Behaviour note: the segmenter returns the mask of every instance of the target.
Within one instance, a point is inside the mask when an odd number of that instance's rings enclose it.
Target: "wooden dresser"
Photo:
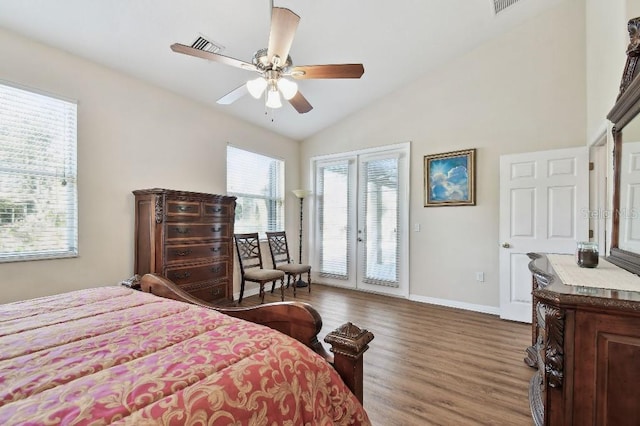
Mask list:
[[[531,260],[529,268],[533,275],[533,321],[532,346],[528,348],[526,362],[537,370],[530,383],[529,397],[535,425],[588,425],[609,426],[640,425],[640,291],[626,291],[565,284],[547,256],[529,253]],[[631,279],[640,279],[630,275]]]
[[[135,274],[156,273],[168,278],[193,296],[212,303],[227,304],[233,301],[233,244],[235,197],[192,192],[157,189],[134,190],[135,200]]]

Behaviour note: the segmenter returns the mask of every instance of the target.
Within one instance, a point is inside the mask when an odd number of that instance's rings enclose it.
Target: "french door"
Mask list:
[[[313,213],[315,227],[312,237],[313,269],[316,273],[316,280],[328,284],[399,296],[408,297],[408,169],[409,143],[378,149],[314,158],[314,191],[316,195]]]

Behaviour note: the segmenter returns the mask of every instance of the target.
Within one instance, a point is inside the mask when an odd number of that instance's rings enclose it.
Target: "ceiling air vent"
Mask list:
[[[191,47],[196,49],[213,53],[217,53],[224,49],[224,46],[222,46],[206,39],[204,36],[200,35],[196,39],[192,44]]]
[[[493,0],[494,8],[494,10],[496,15],[518,2],[520,0]]]

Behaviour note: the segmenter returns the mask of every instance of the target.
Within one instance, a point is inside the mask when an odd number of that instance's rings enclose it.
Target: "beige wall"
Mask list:
[[[217,193],[226,193],[226,144],[231,143],[239,147],[282,158],[286,161],[288,231],[297,236],[298,203],[289,190],[298,188],[299,170],[299,143],[217,112],[211,108],[65,53],[0,30],[0,79],[77,100],[78,104],[79,246],[79,257],[73,259],[6,263],[0,264],[0,303],[94,286],[115,284],[133,273],[133,190],[154,187]]]
[[[310,157],[405,141],[412,141],[410,224],[421,223],[421,232],[410,232],[410,293],[413,298],[442,300],[487,307],[499,306],[498,257],[499,157],[503,154],[525,152],[584,145],[586,121],[585,38],[585,6],[583,0],[569,0],[556,8],[483,45],[404,88],[384,98],[338,124],[303,142],[302,153],[303,176],[308,178]],[[423,208],[423,155],[467,148],[477,148],[477,207]],[[485,283],[479,283],[474,279],[477,271],[485,272]]]
[[[586,69],[587,87],[587,132],[588,142],[594,142],[606,129],[606,116],[613,105],[617,96],[626,58],[625,52],[629,39],[626,24],[629,18],[626,6],[627,1],[631,4],[631,0],[587,0],[586,17],[586,51],[587,65]]]
[[[640,4],[634,0],[570,0],[429,74],[303,143],[301,151],[297,143],[229,117],[210,108],[75,57],[0,31],[0,79],[79,100],[80,257],[76,259],[0,264],[0,302],[116,282],[132,273],[133,188],[158,187],[225,193],[224,148],[227,142],[263,153],[284,157],[287,163],[287,231],[297,236],[298,204],[288,190],[308,186],[310,157],[412,140],[410,223],[421,223],[421,233],[411,232],[411,296],[436,298],[486,306],[498,306],[498,160],[504,154],[583,145],[604,128],[604,118],[616,97],[627,43],[626,20],[640,14]],[[478,205],[474,207],[423,208],[422,157],[428,154],[472,147],[478,148]],[[474,272],[485,271],[486,283],[477,284]]]

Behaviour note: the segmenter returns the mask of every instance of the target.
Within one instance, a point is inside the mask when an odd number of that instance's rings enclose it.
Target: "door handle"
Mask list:
[[[503,242],[501,246],[504,248],[509,248],[512,246],[507,242]]]

